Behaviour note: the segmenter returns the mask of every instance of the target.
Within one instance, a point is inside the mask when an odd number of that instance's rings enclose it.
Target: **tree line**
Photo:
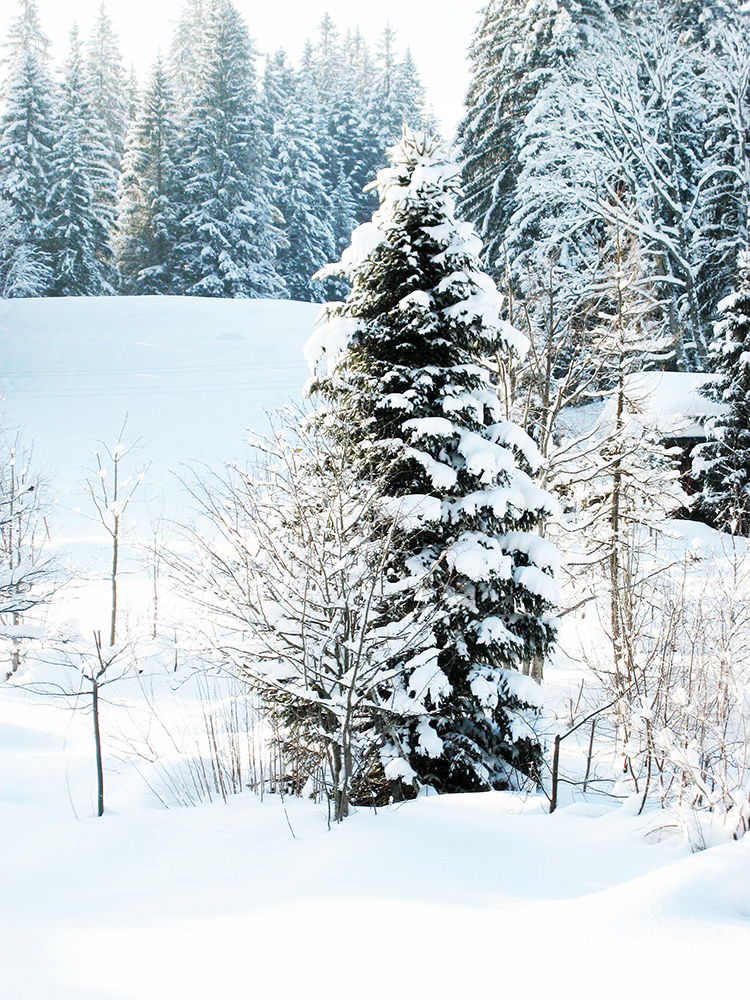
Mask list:
[[[604,272],[614,256],[612,233],[617,226],[637,251],[642,300],[649,303],[648,321],[671,352],[674,367],[700,371],[706,362],[717,304],[734,283],[738,251],[747,241],[750,164],[747,139],[750,54],[748,14],[726,0],[683,0],[620,2],[613,0],[543,0],[530,4],[514,0],[494,0],[486,6],[471,48],[472,83],[460,135],[466,165],[463,210],[486,240],[484,262],[504,285],[509,275],[540,325],[548,324],[551,307],[564,316],[558,336],[576,337],[596,322],[596,312],[608,307],[601,293]]]
[[[400,134],[403,122],[419,125],[425,98],[411,54],[397,52],[395,32],[387,26],[373,52],[358,31],[341,35],[328,15],[295,67],[282,50],[267,58],[261,75],[258,51],[232,0],[187,0],[166,56],[157,56],[144,89],[125,70],[113,24],[102,3],[90,37],[84,42],[74,26],[62,71],[55,76],[35,0],[22,0],[9,32],[0,129],[0,293],[4,296],[134,294],[173,294],[325,300],[334,290],[310,281],[313,274],[342,251],[353,228],[374,210],[373,194],[362,189],[384,160],[384,148]]]

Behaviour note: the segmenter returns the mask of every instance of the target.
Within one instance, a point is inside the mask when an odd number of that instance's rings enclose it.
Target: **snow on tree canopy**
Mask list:
[[[305,351],[313,376],[308,390],[317,397],[316,418],[334,440],[347,442],[353,469],[362,482],[382,482],[382,531],[392,538],[383,572],[381,620],[393,635],[410,635],[383,665],[380,765],[390,781],[429,783],[445,791],[507,786],[522,774],[533,776],[540,752],[531,725],[535,700],[517,695],[526,688],[509,682],[545,654],[554,639],[555,549],[537,536],[542,518],[554,509],[554,500],[531,479],[541,457],[528,435],[506,420],[486,357],[524,357],[529,342],[502,317],[503,298],[480,264],[481,243],[470,225],[457,219],[458,166],[447,158],[437,137],[407,132],[389,152],[392,165],[378,173],[376,183],[380,204],[370,223],[358,228],[340,262],[323,269],[324,276],[345,275],[352,284],[347,301],[326,306]]]
[[[700,509],[716,526],[733,534],[750,535],[750,366],[747,362],[750,351],[750,255],[744,252],[739,256],[737,286],[734,292],[722,300],[720,307],[722,318],[716,325],[714,341],[711,346],[716,373],[702,390],[719,412],[706,418],[707,441],[695,449],[693,470],[699,475],[701,488],[699,499]]]

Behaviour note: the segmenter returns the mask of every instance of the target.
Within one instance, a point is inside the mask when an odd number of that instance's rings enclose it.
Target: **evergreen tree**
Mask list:
[[[460,209],[475,224],[484,242],[484,261],[494,276],[501,274],[502,244],[510,221],[517,208],[516,183],[521,167],[522,138],[525,118],[532,108],[543,85],[555,76],[565,61],[582,43],[582,25],[586,14],[579,4],[570,1],[546,0],[489,0],[470,48],[471,80],[466,99],[466,113],[459,127],[458,135],[464,161],[464,194]]]
[[[52,81],[48,71],[47,40],[41,31],[35,0],[20,0],[18,14],[12,23],[9,35],[8,75],[5,86],[4,105],[0,114],[0,203],[4,225],[3,239],[0,243],[0,286],[4,295],[42,294],[47,288],[49,276],[46,255],[46,199],[52,168],[52,150],[55,140],[55,110]]]
[[[186,0],[175,28],[170,48],[168,62],[170,80],[177,108],[187,109],[192,105],[199,86],[201,67],[205,58],[205,41],[208,9],[209,5],[208,0]]]
[[[694,468],[701,484],[699,507],[717,527],[734,534],[750,536],[750,256],[745,250],[740,254],[737,289],[718,306],[723,317],[716,327],[716,337],[711,347],[717,375],[706,389],[706,395],[725,408],[726,412],[707,421],[708,442],[697,449]]]
[[[97,202],[91,178],[98,164],[107,156],[92,131],[84,76],[83,55],[77,27],[74,26],[61,94],[60,109],[60,136],[53,150],[51,182],[46,209],[48,220],[46,243],[52,268],[51,293],[57,295],[99,295],[113,293],[109,245],[111,215],[108,209],[103,212]]]
[[[358,206],[352,194],[351,186],[342,168],[340,168],[332,197],[332,215],[331,220],[335,249],[332,259],[339,257],[349,245],[352,238],[352,234],[359,223]],[[346,297],[351,289],[345,275],[339,274],[327,277],[325,285],[329,293],[328,298],[337,301]]]
[[[319,34],[317,42],[312,50],[311,55],[315,86],[321,103],[325,105],[331,101],[339,89],[343,64],[342,55],[338,40],[338,30],[329,14],[325,13],[324,17],[319,26]]]
[[[174,103],[166,70],[159,54],[152,70],[148,88],[144,96],[142,109],[131,130],[124,159],[116,246],[123,291],[129,294],[170,294],[178,291],[175,246],[177,239],[176,172],[175,159],[177,144]]]
[[[355,205],[354,215],[358,222],[370,216],[376,204],[372,194],[363,190],[377,168],[379,151],[376,137],[367,119],[368,95],[362,94],[359,88],[358,71],[350,37],[342,48],[338,41],[338,31],[327,13],[319,27],[319,36],[315,45],[307,44],[300,77],[316,98],[321,116],[320,146],[324,161],[324,183],[328,192],[341,191],[340,179],[342,174],[348,188],[346,199]],[[351,230],[343,235],[348,240]],[[341,234],[336,232],[337,243]]]
[[[369,112],[374,128],[378,148],[384,150],[395,142],[401,134],[403,123],[403,110],[399,105],[396,89],[397,81],[397,60],[395,47],[396,33],[388,23],[381,36],[375,62]],[[411,127],[418,127],[419,123],[410,123]]]
[[[196,295],[236,297],[272,297],[284,294],[284,284],[274,271],[274,258],[278,241],[277,216],[269,200],[268,147],[264,138],[255,77],[255,53],[244,22],[230,0],[213,0],[207,13],[204,61],[199,68],[199,87],[184,123],[185,135],[180,147],[180,237],[177,249],[186,293]]]
[[[355,87],[358,97],[366,99],[370,92],[374,77],[374,70],[368,45],[358,29],[353,32],[347,31],[342,48],[342,61],[355,82]]]
[[[269,134],[273,134],[275,124],[281,120],[294,97],[296,90],[297,75],[292,66],[288,63],[285,51],[281,49],[267,60],[263,81],[263,88],[264,110],[267,121],[267,129]]]
[[[347,442],[352,468],[363,483],[384,480],[383,531],[392,535],[382,586],[381,629],[395,640],[380,691],[380,762],[387,780],[433,784],[445,791],[503,787],[521,772],[533,775],[540,749],[525,712],[532,683],[519,672],[548,649],[555,633],[547,614],[554,597],[554,549],[535,534],[552,501],[529,477],[539,457],[531,440],[505,418],[483,356],[524,352],[526,339],[500,318],[502,298],[479,264],[480,240],[455,215],[458,167],[446,161],[437,139],[408,133],[391,152],[392,166],[378,174],[379,207],[370,224],[360,227],[341,262],[353,285],[346,302],[329,309],[327,321],[308,344],[308,358],[319,367],[316,388],[322,403],[317,418],[337,442]]]
[[[141,94],[135,65],[131,63],[130,71],[127,83],[127,94],[126,119],[129,126],[137,117],[139,113],[141,104]]]
[[[87,48],[88,99],[92,118],[101,130],[101,142],[107,151],[109,170],[106,175],[99,178],[99,196],[103,203],[113,207],[116,203],[116,191],[123,153],[128,119],[129,95],[128,80],[120,53],[118,40],[104,2],[102,2]]]
[[[417,130],[423,126],[426,113],[426,95],[410,48],[407,48],[403,57],[397,65],[396,70],[395,84],[396,104],[401,109],[402,117],[402,128],[404,123],[413,130]],[[431,122],[432,130],[437,132],[436,123]]]
[[[276,267],[292,298],[305,301],[323,301],[327,295],[323,284],[312,280],[312,276],[335,256],[335,239],[332,223],[332,203],[324,185],[322,156],[319,145],[318,119],[313,96],[302,81],[296,98],[289,105],[281,121],[277,123],[274,135],[274,160],[277,191],[276,203],[284,219],[285,246],[281,247],[277,255]]]
[[[368,117],[375,137],[378,159],[372,166],[376,170],[381,166],[382,150],[397,141],[405,124],[409,129],[418,130],[422,125],[422,114],[424,107],[424,91],[410,52],[402,60],[398,60],[395,45],[396,33],[388,24],[383,32],[375,63],[368,110]]]
[[[101,264],[107,268],[114,284],[116,277],[113,242],[118,200],[118,187],[127,129],[128,101],[127,77],[120,53],[118,40],[104,2],[102,2],[87,47],[86,72],[86,100],[88,112],[87,126],[90,136],[89,178],[93,186],[100,226],[96,255]]]

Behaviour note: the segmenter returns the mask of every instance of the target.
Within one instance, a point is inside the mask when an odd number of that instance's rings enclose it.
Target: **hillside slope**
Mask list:
[[[168,507],[177,502],[178,491],[172,472],[184,472],[185,463],[213,463],[243,458],[248,427],[261,431],[267,426],[266,413],[291,398],[299,400],[307,372],[301,349],[313,328],[319,305],[286,301],[226,300],[168,297],[113,297],[0,300],[0,337],[4,348],[0,377],[0,420],[5,431],[21,429],[27,443],[33,442],[35,465],[50,477],[62,510],[76,505],[77,485],[91,461],[89,450],[99,441],[113,443],[127,415],[127,438],[143,440],[138,462],[151,464],[148,477],[152,496],[166,491]],[[61,514],[66,530],[75,531],[74,521]]]

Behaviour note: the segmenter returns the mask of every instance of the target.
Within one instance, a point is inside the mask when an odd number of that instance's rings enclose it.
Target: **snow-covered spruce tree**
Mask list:
[[[501,273],[498,265],[509,222],[517,207],[516,190],[525,120],[545,82],[555,76],[564,62],[582,43],[581,23],[584,18],[583,5],[572,0],[491,0],[486,5],[469,52],[471,79],[466,99],[466,113],[459,127],[459,140],[462,147],[464,187],[461,204],[462,213],[475,225],[484,243],[483,259],[487,268],[495,278]]]
[[[46,208],[48,220],[46,241],[52,273],[50,293],[56,296],[112,294],[110,254],[108,246],[112,214],[108,208],[102,209],[95,196],[91,176],[99,162],[106,158],[106,151],[97,138],[97,129],[92,129],[83,70],[83,56],[76,26],[71,30],[71,45],[61,92],[60,109],[60,134],[53,151],[50,188]],[[104,260],[100,260],[99,255],[103,247],[107,247]]]
[[[706,389],[706,395],[727,408],[726,413],[710,419],[707,424],[708,441],[697,449],[693,471],[698,474],[701,485],[699,507],[718,527],[733,534],[750,535],[750,254],[744,250],[739,257],[738,285],[735,291],[718,305],[723,318],[716,326],[716,337],[711,346],[717,375]]]
[[[127,129],[128,101],[127,75],[120,52],[118,38],[104,2],[102,2],[87,46],[87,59],[86,64],[91,112],[97,121],[102,133],[102,140],[107,150],[115,186],[102,191],[112,206],[115,202],[117,177],[120,169]]]
[[[305,352],[319,375],[311,385],[321,404],[317,416],[333,439],[346,442],[352,465],[361,482],[384,481],[383,530],[394,532],[383,575],[382,627],[402,632],[407,620],[413,629],[414,643],[393,652],[388,665],[393,680],[380,691],[381,761],[387,780],[430,784],[444,791],[504,787],[520,774],[535,775],[540,748],[527,714],[536,684],[521,674],[555,639],[549,613],[557,591],[552,575],[557,552],[536,533],[553,500],[530,479],[539,454],[528,436],[505,419],[483,356],[497,351],[524,353],[527,340],[501,319],[502,297],[479,264],[480,242],[469,225],[455,218],[458,165],[448,161],[435,136],[407,133],[390,152],[392,166],[378,173],[379,210],[356,233],[339,266],[353,282],[347,301],[332,307]]]
[[[0,240],[0,292],[4,297],[44,294],[49,284],[45,242],[46,226],[45,202],[51,171],[52,148],[55,140],[55,112],[52,80],[48,70],[47,39],[41,31],[35,0],[21,0],[18,13],[11,26],[8,37],[7,75],[0,112],[0,217],[4,226]]]
[[[335,240],[332,222],[333,206],[323,180],[324,165],[319,143],[320,120],[311,91],[304,76],[299,83],[296,96],[290,100],[281,119],[276,123],[272,143],[272,155],[276,170],[277,191],[275,201],[284,219],[283,231],[286,245],[279,249],[275,268],[285,282],[291,298],[306,301],[323,301],[326,297],[324,283],[312,281],[311,276],[335,255]]]
[[[382,33],[375,61],[368,112],[368,118],[376,136],[378,153],[399,139],[404,123],[413,130],[421,127],[425,96],[411,53],[408,50],[403,60],[398,61],[395,47],[396,33],[388,24]]]
[[[127,129],[127,76],[120,53],[118,39],[104,2],[102,2],[86,50],[86,74],[87,126],[91,138],[88,171],[93,188],[99,225],[96,253],[100,266],[112,285],[116,284],[117,273],[115,268],[113,241],[118,199],[118,186]]]
[[[178,108],[187,109],[192,104],[199,85],[201,65],[205,40],[209,1],[205,0],[186,0],[176,22],[167,60],[171,85],[173,89]]]
[[[277,52],[267,58],[263,78],[262,94],[263,98],[263,110],[266,130],[272,136],[277,122],[281,121],[297,90],[298,74],[288,61],[286,52],[280,48]]]
[[[375,206],[373,195],[364,188],[380,164],[381,149],[374,131],[367,118],[369,95],[362,92],[359,79],[361,66],[346,58],[347,53],[339,46],[337,29],[327,14],[320,25],[318,43],[307,47],[303,59],[302,74],[310,79],[317,97],[323,121],[321,148],[325,162],[325,181],[329,191],[339,188],[342,175],[345,181],[344,198],[355,205],[355,217],[359,221],[369,218]],[[337,228],[335,233],[337,245],[346,246],[352,229],[344,232]]]
[[[182,271],[181,278],[186,294],[220,297],[276,297],[284,294],[285,287],[273,268],[278,239],[276,213],[269,200],[268,149],[256,87],[255,54],[246,25],[231,0],[212,0],[208,7],[197,87],[192,103],[183,121],[184,134],[179,150],[179,237],[176,252]]]
[[[179,291],[175,270],[174,249],[177,237],[176,175],[175,157],[177,144],[174,100],[160,55],[154,64],[140,112],[130,129],[120,182],[120,200],[116,244],[117,261],[124,294],[169,294]]]

